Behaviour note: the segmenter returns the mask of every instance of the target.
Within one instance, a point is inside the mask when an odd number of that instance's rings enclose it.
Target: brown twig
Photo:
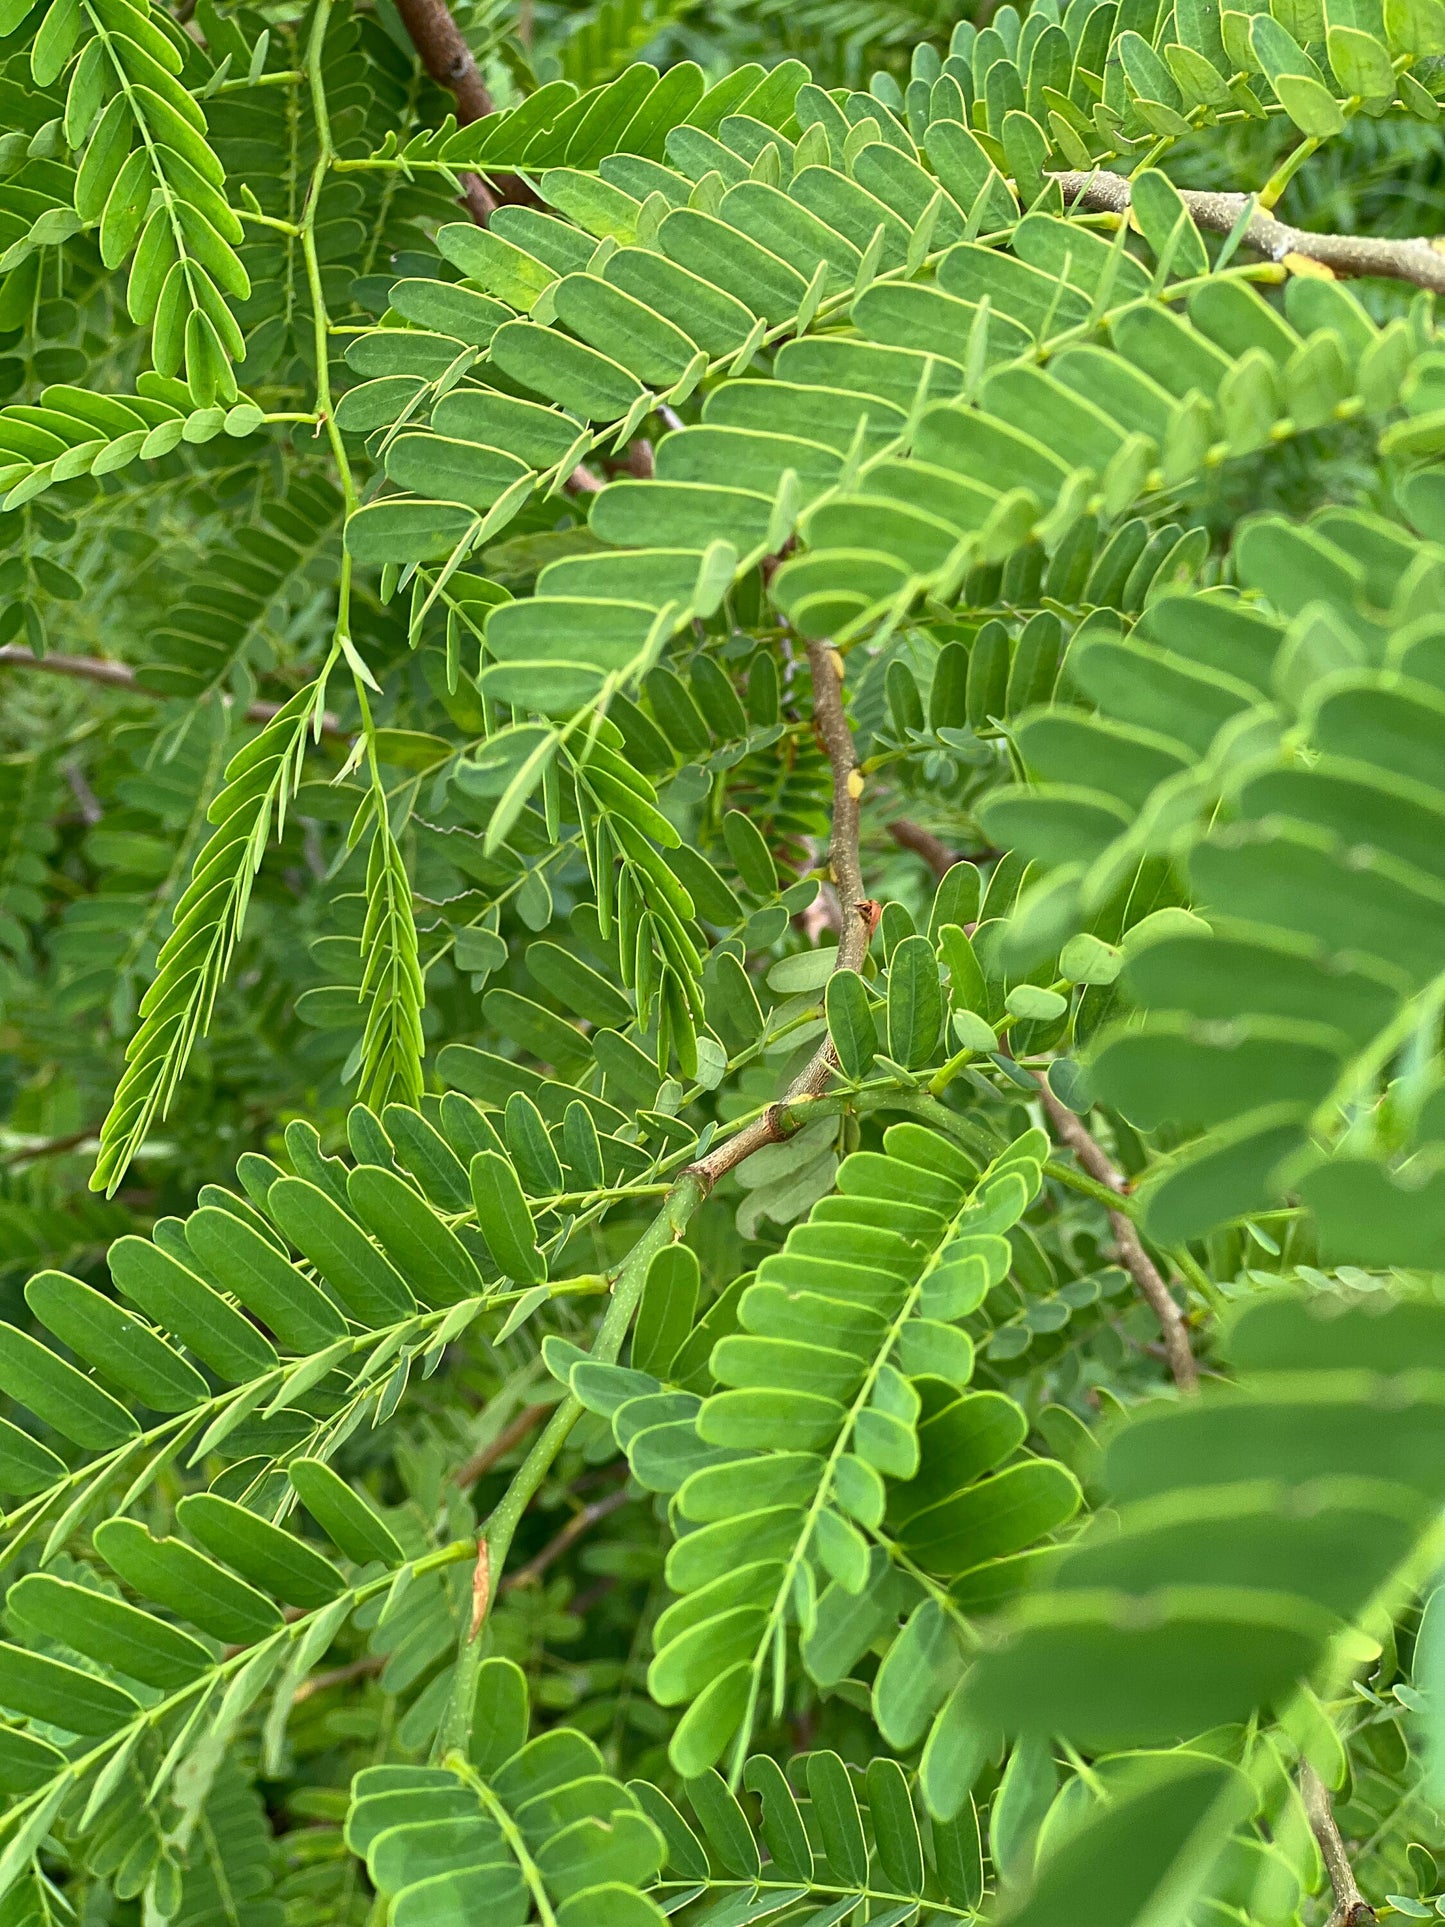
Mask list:
[[[1308,1762],[1302,1760],[1299,1769],[1300,1787],[1310,1824],[1320,1848],[1331,1883],[1335,1905],[1327,1927],[1368,1927],[1377,1922],[1378,1916],[1357,1885],[1348,1855],[1334,1815],[1328,1790]]]
[[[506,1592],[538,1581],[548,1568],[593,1526],[625,1505],[631,1496],[625,1486],[600,1499],[593,1501],[579,1511],[527,1564],[508,1576],[503,1582],[502,1591]]]
[[[91,1125],[77,1131],[53,1138],[9,1147],[0,1156],[7,1164],[24,1164],[65,1153],[98,1137],[100,1125]]]
[[[380,1672],[386,1663],[387,1654],[368,1654],[349,1663],[310,1677],[299,1685],[293,1697],[293,1705],[299,1704],[316,1694],[333,1686],[347,1683]]]
[[[533,1431],[555,1408],[550,1404],[534,1404],[523,1409],[491,1440],[460,1466],[454,1476],[454,1483],[463,1490],[472,1486]]]
[[[887,827],[895,842],[928,863],[939,882],[961,861],[977,865],[998,860],[1004,853],[993,846],[967,851],[955,851],[940,837],[909,819],[903,818],[889,823]]]
[[[493,114],[496,107],[474,58],[445,0],[397,0],[398,12],[431,80],[453,93],[459,125],[466,125]]]
[[[829,758],[833,781],[833,803],[828,865],[839,903],[841,925],[835,969],[861,969],[881,908],[865,896],[859,856],[861,804],[864,783],[842,697],[843,660],[825,640],[807,643],[814,700],[814,727]],[[710,1190],[721,1178],[755,1152],[791,1135],[803,1118],[788,1116],[790,1103],[823,1094],[838,1063],[830,1038],[826,1039],[777,1105],[772,1105],[763,1116],[691,1166],[688,1171]]]
[[[485,1620],[491,1601],[492,1583],[489,1545],[486,1536],[479,1536],[471,1589],[472,1609],[468,1636],[469,1642],[475,1642]]]
[[[888,832],[899,846],[921,857],[929,866],[940,881],[960,858],[942,838],[907,818],[889,822]]]
[[[49,654],[39,658],[18,644],[0,645],[0,667],[22,668],[84,681],[159,700],[152,692],[139,685],[135,669],[129,663],[93,657]],[[275,718],[283,704],[259,700],[250,703],[244,713],[245,721],[264,724]],[[346,734],[339,721],[331,712],[325,712],[322,722],[323,734],[337,736]]]
[[[1445,291],[1445,254],[1438,242],[1423,238],[1392,240],[1372,237],[1321,233],[1292,226],[1262,212],[1253,213],[1243,234],[1244,246],[1272,261],[1290,266],[1292,258],[1324,268],[1341,277],[1374,276],[1397,279],[1437,291]],[[1130,207],[1131,185],[1124,176],[1099,169],[1093,173],[1067,172],[1055,175],[1067,204],[1097,212],[1124,213]],[[1180,197],[1198,229],[1229,236],[1256,198],[1242,193],[1180,189]]]
[[[1122,1211],[1110,1210],[1109,1217],[1120,1261],[1157,1317],[1171,1374],[1180,1391],[1195,1391],[1198,1384],[1198,1371],[1190,1343],[1186,1321],[1167,1284],[1148,1255],[1130,1218]],[[1071,1150],[1084,1170],[1098,1182],[1122,1197],[1128,1188],[1122,1175],[1081,1120],[1056,1097],[1043,1077],[1038,1079],[1042,1101],[1058,1139]]]
[[[495,103],[446,0],[397,0],[398,12],[430,78],[453,94],[458,124],[463,127],[495,113]],[[498,205],[507,202],[535,203],[535,195],[515,176],[497,176],[490,185],[474,172],[460,172],[458,176],[469,211],[478,225],[486,226]]]

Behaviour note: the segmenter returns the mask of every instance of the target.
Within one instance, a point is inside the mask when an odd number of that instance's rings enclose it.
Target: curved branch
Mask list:
[[[397,9],[431,79],[451,92],[455,98],[458,124],[466,125],[494,113],[495,105],[474,58],[445,0],[397,0]]]
[[[1243,244],[1273,262],[1290,266],[1292,258],[1317,265],[1340,277],[1375,276],[1402,280],[1427,289],[1445,292],[1445,255],[1438,242],[1425,238],[1391,239],[1324,233],[1298,228],[1256,210],[1244,230]],[[1067,204],[1080,209],[1121,214],[1130,209],[1131,183],[1122,175],[1101,170],[1092,173],[1068,172],[1055,175]],[[1222,235],[1230,235],[1257,199],[1248,194],[1179,189],[1180,197],[1198,229]]]

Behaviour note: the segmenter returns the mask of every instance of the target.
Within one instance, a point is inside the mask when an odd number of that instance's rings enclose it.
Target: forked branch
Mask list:
[[[1158,1320],[1170,1370],[1176,1385],[1183,1391],[1197,1390],[1198,1370],[1192,1351],[1186,1321],[1171,1291],[1146,1251],[1130,1218],[1122,1211],[1110,1210],[1108,1215],[1120,1261]],[[1039,1082],[1041,1099],[1059,1141],[1070,1149],[1088,1174],[1121,1197],[1126,1191],[1125,1180],[1102,1147],[1077,1116],[1058,1099],[1041,1076]]]
[[[1395,240],[1319,232],[1298,228],[1257,210],[1249,217],[1242,244],[1271,261],[1290,266],[1293,259],[1322,268],[1339,277],[1375,276],[1402,280],[1427,289],[1445,292],[1445,255],[1438,242],[1424,237]],[[1067,172],[1056,175],[1066,204],[1082,210],[1123,214],[1130,208],[1131,183],[1122,175],[1100,169],[1091,173]],[[1229,236],[1248,212],[1256,197],[1242,193],[1179,189],[1180,197],[1199,230]]]

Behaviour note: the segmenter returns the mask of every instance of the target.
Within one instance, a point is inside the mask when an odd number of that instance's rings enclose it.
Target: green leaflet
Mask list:
[[[57,1640],[89,1657],[154,1687],[171,1689],[187,1683],[212,1665],[211,1652],[197,1641],[153,1616],[89,1588],[71,1585],[42,1574],[31,1574],[12,1587],[7,1597],[7,1610],[22,1631],[32,1637]]]
[[[208,1206],[193,1214],[186,1224],[186,1239],[201,1261],[272,1330],[283,1349],[301,1354],[315,1350],[344,1335],[345,1325],[329,1300],[278,1253],[276,1249],[247,1224],[223,1210]]]
[[[1052,1584],[1021,1608],[1014,1642],[969,1682],[968,1697],[977,1717],[998,1717],[1006,1674],[1017,1692],[1024,1677],[1018,1666],[1089,1663],[1072,1689],[1079,1728],[1142,1739],[1181,1719],[1197,1723],[1204,1700],[1217,1707],[1286,1690],[1307,1651],[1326,1640],[1334,1611],[1351,1611],[1338,1579],[1367,1591],[1398,1561],[1414,1530],[1411,1520],[1436,1478],[1438,1411],[1429,1392],[1406,1403],[1364,1454],[1346,1444],[1354,1403],[1346,1387],[1364,1380],[1311,1376],[1341,1356],[1326,1325],[1317,1341],[1297,1305],[1284,1300],[1246,1312],[1239,1325],[1243,1358],[1274,1364],[1270,1334],[1291,1331],[1300,1349],[1289,1361],[1293,1382],[1265,1377],[1229,1397],[1170,1414],[1159,1411],[1118,1433],[1108,1455],[1106,1475],[1116,1495],[1134,1499],[1120,1534],[1086,1536],[1057,1568]],[[1181,1641],[1207,1639],[1214,1655],[1210,1670],[1191,1685],[1137,1672],[1137,1645],[1128,1664],[1137,1689],[1106,1711],[1102,1695],[1121,1678],[1107,1654],[1119,1639],[1127,1595],[1141,1585],[1157,1588],[1161,1616],[1147,1635],[1159,1658]],[[1308,1548],[1278,1516],[1283,1490],[1304,1479],[1333,1479],[1331,1502],[1304,1529],[1318,1542]],[[1402,1362],[1408,1333],[1436,1341],[1403,1306],[1380,1326],[1380,1362]],[[1058,1706],[1061,1681],[1053,1676],[1016,1698],[1009,1720],[1028,1725],[1031,1705]],[[1228,1487],[1232,1464],[1269,1464],[1274,1484]],[[1343,1564],[1324,1548],[1359,1535],[1359,1556]],[[1249,1555],[1248,1545],[1268,1537],[1272,1555],[1264,1568]],[[1352,1477],[1381,1480],[1379,1487],[1351,1483]]]
[[[545,1278],[545,1265],[536,1244],[535,1226],[512,1165],[496,1152],[482,1151],[473,1158],[470,1169],[471,1186],[479,1225],[495,1260],[507,1275],[535,1284]]]
[[[338,1546],[349,1557],[361,1565],[378,1558],[390,1565],[401,1565],[403,1557],[401,1546],[373,1508],[323,1461],[302,1458],[291,1461],[287,1473],[303,1503]]]
[[[176,1507],[179,1522],[200,1541],[204,1549],[234,1566],[243,1577],[293,1605],[312,1608],[328,1604],[342,1588],[341,1576],[330,1563],[293,1536],[230,1501],[211,1494],[192,1494]]]
[[[118,1240],[108,1256],[117,1287],[166,1329],[174,1332],[200,1359],[223,1377],[239,1383],[276,1366],[276,1354],[264,1337],[224,1299],[167,1252],[135,1237]]]
[[[12,1712],[29,1716],[65,1730],[92,1736],[107,1735],[138,1713],[137,1702],[127,1693],[88,1672],[13,1645],[0,1643],[0,1704]]]
[[[318,1270],[355,1318],[367,1325],[377,1325],[405,1317],[415,1309],[415,1300],[401,1275],[330,1196],[303,1178],[278,1180],[267,1193],[267,1211],[288,1238]]]
[[[347,1182],[350,1201],[365,1225],[374,1232],[404,1277],[415,1282],[423,1302],[446,1305],[484,1294],[485,1286],[475,1263],[455,1234],[440,1224],[415,1191],[392,1173],[372,1165],[360,1165],[351,1174]]]
[[[26,1287],[27,1303],[55,1335],[135,1397],[159,1411],[185,1410],[209,1396],[202,1376],[148,1328],[89,1287],[59,1272],[37,1274]]]
[[[980,1203],[968,1202],[976,1168],[942,1139],[907,1125],[889,1136],[889,1155],[857,1153],[839,1169],[840,1205],[859,1207],[863,1224],[873,1223],[873,1206],[932,1225],[929,1255],[879,1229],[863,1242],[899,1259],[898,1270],[812,1260],[806,1232],[793,1234],[781,1255],[766,1260],[740,1306],[741,1331],[715,1344],[710,1369],[722,1386],[695,1414],[696,1437],[735,1455],[735,1461],[686,1473],[677,1501],[684,1513],[712,1522],[680,1543],[669,1564],[670,1584],[698,1601],[674,1608],[659,1626],[651,1689],[666,1702],[694,1700],[673,1744],[677,1757],[690,1762],[723,1752],[740,1721],[746,1730],[774,1624],[785,1610],[796,1572],[815,1561],[847,1591],[869,1586],[867,1548],[845,1516],[850,1509],[878,1525],[883,1507],[864,1495],[879,1476],[909,1484],[919,1473],[920,1393],[890,1357],[951,1241],[1025,1208],[1029,1191],[1010,1176],[981,1180]],[[1068,1503],[1034,1498],[1032,1511],[1002,1489],[974,1522],[966,1507],[957,1521],[960,1543],[972,1543],[981,1561],[1056,1527],[1077,1504],[1077,1491],[1061,1468],[1038,1466],[1036,1473],[1062,1479]],[[637,1467],[639,1448],[650,1432],[633,1433],[626,1393],[612,1418]],[[689,1435],[680,1427],[675,1453]]]
[[[69,1439],[93,1450],[106,1450],[138,1434],[133,1418],[109,1394],[26,1333],[7,1325],[0,1360],[0,1387]]]
[[[282,1621],[270,1599],[178,1538],[155,1540],[137,1521],[115,1519],[103,1521],[94,1532],[94,1546],[113,1570],[142,1596],[156,1601],[216,1638],[244,1645],[279,1629]]]
[[[372,1879],[391,1896],[398,1919],[422,1919],[421,1907],[461,1920],[464,1908],[484,1901],[507,1918],[524,1918],[512,1908],[530,1898],[558,1908],[557,1917],[649,1922],[663,1918],[638,1892],[656,1876],[666,1852],[663,1837],[628,1789],[605,1775],[600,1754],[580,1735],[564,1728],[527,1742],[528,1708],[523,1677],[512,1662],[492,1657],[479,1668],[472,1711],[471,1761],[455,1769],[379,1767],[357,1775],[346,1832],[352,1851],[364,1854]]]

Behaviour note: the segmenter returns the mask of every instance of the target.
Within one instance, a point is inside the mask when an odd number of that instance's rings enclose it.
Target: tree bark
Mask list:
[[[1316,232],[1295,227],[1256,211],[1244,229],[1243,244],[1271,261],[1290,266],[1291,257],[1329,270],[1331,276],[1347,277],[1370,276],[1399,279],[1434,291],[1445,291],[1445,254],[1437,242],[1423,237],[1397,240]],[[1130,208],[1130,182],[1120,174],[1099,170],[1092,173],[1068,172],[1055,175],[1067,204],[1082,209],[1123,214]],[[1231,234],[1255,198],[1243,193],[1179,189],[1180,197],[1198,229],[1223,235]]]
[[[458,125],[466,126],[495,112],[495,103],[446,0],[397,0],[398,12],[430,78],[454,95]],[[497,176],[490,184],[474,172],[462,172],[458,175],[469,211],[478,225],[486,227],[498,204],[518,202],[536,204],[531,191],[514,176]]]

